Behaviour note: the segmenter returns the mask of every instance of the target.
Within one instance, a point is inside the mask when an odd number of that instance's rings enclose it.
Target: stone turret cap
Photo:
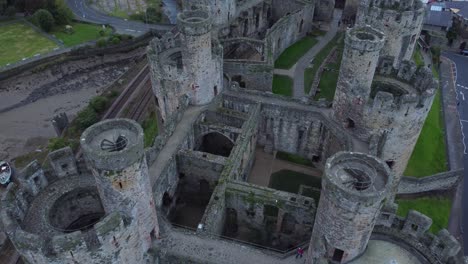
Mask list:
[[[322,185],[324,189],[332,190],[341,194],[340,196],[348,198],[346,199],[366,202],[369,201],[376,201],[385,198],[386,194],[392,185],[393,181],[393,174],[387,164],[376,157],[367,154],[355,152],[338,152],[326,161]]]
[[[199,9],[197,10],[185,11],[178,14],[177,19],[177,23],[178,27],[183,34],[188,35],[202,35],[207,33],[211,31],[212,25],[212,20],[209,11]]]
[[[352,28],[347,30],[345,40],[346,46],[359,50],[364,51],[380,51],[383,47],[385,43],[386,38],[384,33],[368,25],[362,26],[356,26]]]
[[[140,125],[135,121],[128,119],[110,119],[95,124],[85,130],[82,135],[80,141],[87,163],[95,169],[116,171],[121,170],[131,165],[140,160],[144,155],[144,132]]]

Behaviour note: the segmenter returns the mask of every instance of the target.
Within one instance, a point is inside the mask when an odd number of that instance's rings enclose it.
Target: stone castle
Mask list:
[[[125,119],[106,120],[89,127],[81,137],[81,147],[85,160],[77,160],[69,147],[48,154],[50,166],[42,168],[36,161],[29,164],[9,186],[2,200],[1,227],[24,261],[31,264],[66,263],[295,263],[294,252],[298,246],[306,248],[305,263],[463,263],[458,242],[445,228],[436,234],[428,232],[433,220],[419,212],[410,211],[406,217],[397,216],[396,195],[448,190],[458,183],[458,173],[439,174],[419,180],[402,177],[439,85],[427,68],[418,68],[410,59],[422,24],[423,10],[420,1],[376,0],[348,1],[342,16],[357,23],[346,30],[345,45],[334,102],[314,101],[310,97],[288,98],[271,93],[275,59],[289,46],[305,36],[317,24],[332,20],[335,3],[329,0],[197,0],[184,3],[185,10],[178,15],[177,28],[150,42],[148,53],[153,92],[157,103],[161,131],[152,147],[144,149],[142,128],[136,122]],[[267,182],[252,182],[253,177],[268,171],[256,169],[265,157],[273,156],[278,152],[292,153],[310,161],[322,174],[321,189],[303,184],[296,193],[281,191],[269,187]]]

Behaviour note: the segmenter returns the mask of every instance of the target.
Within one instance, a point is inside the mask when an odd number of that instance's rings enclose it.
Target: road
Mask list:
[[[449,111],[453,110],[458,111],[460,122],[463,145],[459,153],[463,153],[463,162],[462,160],[463,167],[468,168],[468,152],[466,148],[468,144],[468,138],[464,136],[468,134],[468,58],[452,52],[445,52],[441,55],[452,62],[451,69],[453,83],[448,84],[455,88],[451,90],[456,93],[455,97],[457,101],[455,109],[452,107],[445,105],[444,106],[445,111]],[[454,209],[461,210],[461,219],[456,221],[459,227],[464,243],[464,255],[468,256],[468,191],[463,191],[463,190],[468,190],[468,180],[464,180],[457,190],[455,200],[460,200],[462,201],[454,204]],[[444,79],[447,79],[443,76],[444,68],[442,66],[442,85],[444,85]],[[466,168],[465,171],[464,177],[465,179],[468,172]]]
[[[69,7],[75,15],[77,19],[84,21],[91,22],[99,24],[108,24],[112,26],[118,33],[123,34],[127,34],[135,36],[141,35],[145,33],[151,29],[162,30],[170,30],[175,26],[168,24],[146,24],[142,22],[134,21],[130,21],[123,19],[107,15],[90,7],[86,2],[86,0],[66,0],[66,2]]]

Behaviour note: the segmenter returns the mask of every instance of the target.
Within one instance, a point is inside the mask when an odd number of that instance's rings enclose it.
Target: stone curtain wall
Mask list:
[[[465,263],[457,255],[461,248],[457,240],[445,229],[440,230],[436,236],[428,231],[432,223],[432,219],[414,210],[410,210],[405,218],[397,215],[398,204],[389,204],[384,207],[380,214],[372,235],[375,239],[389,240],[395,243],[399,243],[406,248],[410,247],[411,250],[416,252],[421,255],[430,263],[438,264],[445,263]]]
[[[127,14],[131,13],[144,12],[146,11],[147,5],[146,1],[144,0],[95,0],[95,4],[98,8],[103,10],[104,12],[111,13],[116,11],[117,10],[121,11]]]
[[[314,5],[310,3],[307,3],[298,10],[281,18],[267,31],[265,39],[267,42],[267,52],[268,60],[274,62],[284,50],[305,36],[312,28],[314,9]]]
[[[117,212],[111,213],[102,219],[89,230],[85,231],[77,231],[70,233],[63,233],[45,224],[46,216],[35,218],[31,215],[25,218],[27,213],[33,213],[38,210],[47,215],[47,211],[66,188],[59,184],[65,184],[68,189],[78,187],[82,184],[93,186],[94,182],[91,177],[84,175],[74,176],[66,175],[62,178],[52,177],[57,181],[48,183],[43,188],[53,187],[56,193],[48,191],[37,193],[27,186],[28,183],[23,183],[19,186],[14,183],[10,183],[6,193],[1,202],[4,206],[1,213],[1,220],[3,228],[18,251],[28,263],[35,264],[51,263],[52,264],[73,263],[77,262],[95,264],[105,262],[119,263],[144,262],[144,253],[141,249],[143,240],[139,235],[139,223],[132,216]],[[24,173],[30,176],[43,170],[39,167],[30,167]],[[123,202],[122,208],[134,208],[134,204],[127,200]],[[29,232],[30,228],[34,228],[35,233]],[[54,197],[44,197],[52,193]],[[90,255],[90,250],[96,253]],[[27,224],[27,229],[22,227]]]

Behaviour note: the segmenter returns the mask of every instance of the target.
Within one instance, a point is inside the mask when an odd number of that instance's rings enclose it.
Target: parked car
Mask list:
[[[460,53],[461,55],[468,56],[468,49],[464,49],[466,50],[462,50]]]

